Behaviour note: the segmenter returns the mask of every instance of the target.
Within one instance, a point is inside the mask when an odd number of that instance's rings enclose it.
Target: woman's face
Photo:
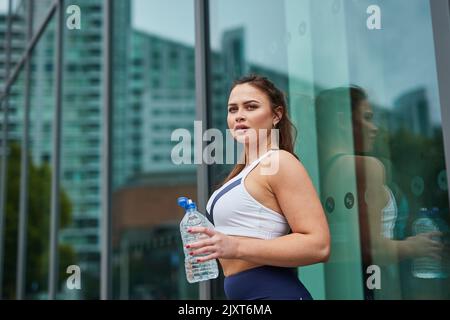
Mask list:
[[[228,113],[227,120],[228,126],[231,131],[233,137],[240,143],[247,143],[257,138],[260,129],[266,129],[269,134],[271,127],[278,122],[277,117],[273,114],[270,100],[268,96],[261,90],[247,83],[234,86],[230,94],[228,104]]]
[[[365,152],[369,152],[373,150],[375,139],[378,132],[378,128],[373,122],[373,112],[368,100],[363,100],[356,109],[354,115],[354,136],[356,144],[356,151]]]

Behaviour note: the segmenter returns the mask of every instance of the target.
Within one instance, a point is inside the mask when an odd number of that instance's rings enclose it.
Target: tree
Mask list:
[[[44,163],[40,166],[35,166],[29,157],[28,213],[27,235],[26,276],[26,298],[37,298],[47,292],[49,255],[49,229],[51,206],[51,169],[48,163]],[[17,244],[20,189],[21,161],[21,149],[17,143],[12,143],[9,148],[7,180],[7,192],[5,226],[5,260],[3,285],[4,289],[4,298],[9,299],[14,299],[16,295]],[[70,246],[59,244],[59,283],[64,282],[66,275],[66,267],[75,263],[75,253]],[[70,224],[71,220],[72,204],[65,190],[60,190],[60,229]]]

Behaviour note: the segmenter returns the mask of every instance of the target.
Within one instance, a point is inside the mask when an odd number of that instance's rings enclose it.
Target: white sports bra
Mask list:
[[[389,239],[394,239],[394,229],[397,219],[398,214],[398,210],[396,200],[390,188],[385,185],[385,188],[389,195],[389,201],[385,207],[382,211],[382,223],[383,227],[381,231],[382,235],[383,236]]]
[[[289,233],[290,227],[284,216],[277,212],[266,207],[251,196],[245,187],[244,181],[247,176],[259,163],[264,158],[276,150],[270,150],[259,158],[246,167],[236,176],[230,180],[212,194],[207,204],[207,217],[211,223],[215,226],[215,230],[228,235],[243,236],[264,239],[271,239],[285,235]]]

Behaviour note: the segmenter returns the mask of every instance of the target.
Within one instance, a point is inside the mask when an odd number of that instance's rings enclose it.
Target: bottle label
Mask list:
[[[190,214],[188,217],[186,224],[189,226],[196,226],[201,224],[202,223],[202,219],[196,214]]]

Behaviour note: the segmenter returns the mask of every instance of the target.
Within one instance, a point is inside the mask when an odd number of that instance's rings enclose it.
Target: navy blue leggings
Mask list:
[[[297,269],[271,266],[260,266],[240,272],[231,276],[225,277],[224,284],[224,288],[227,299],[232,300],[312,300],[312,296],[297,277],[296,270]]]

